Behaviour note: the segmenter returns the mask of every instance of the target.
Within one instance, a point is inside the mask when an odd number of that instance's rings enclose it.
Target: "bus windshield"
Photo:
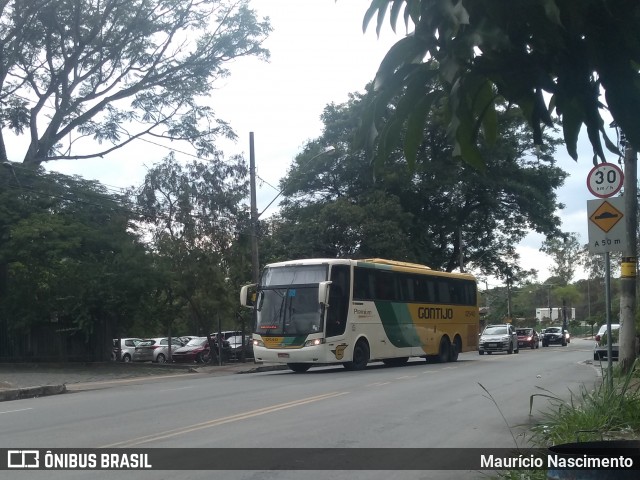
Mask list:
[[[327,280],[327,265],[295,265],[293,266],[267,267],[263,272],[261,286],[265,287],[272,286],[281,286],[299,284],[307,284],[318,283]]]
[[[256,333],[268,335],[305,335],[322,331],[322,322],[320,305],[318,301],[318,285],[298,286],[286,288],[268,288],[260,290],[257,305],[257,324]]]

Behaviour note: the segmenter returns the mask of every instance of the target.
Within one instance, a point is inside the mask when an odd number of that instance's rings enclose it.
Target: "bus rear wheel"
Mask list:
[[[462,343],[460,337],[456,336],[452,345],[451,344],[450,356],[449,361],[454,362],[458,360],[459,353],[461,352],[462,347]]]
[[[445,363],[451,360],[451,345],[449,340],[446,336],[441,339],[437,358],[439,363]]]
[[[309,370],[311,366],[310,364],[298,363],[288,363],[287,365],[290,370],[297,373],[303,373]]]
[[[370,357],[370,352],[368,344],[363,340],[359,340],[356,344],[354,348],[353,355],[353,360],[350,362],[346,362],[342,365],[348,370],[361,370],[365,369],[369,361]]]

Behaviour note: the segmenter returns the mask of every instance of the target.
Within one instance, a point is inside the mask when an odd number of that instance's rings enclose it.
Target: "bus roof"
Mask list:
[[[358,265],[367,264],[395,270],[410,272],[448,276],[475,280],[474,276],[468,273],[453,273],[434,270],[425,265],[407,262],[379,258],[357,259],[359,260],[349,259],[327,258],[310,258],[306,259],[300,259],[283,261],[269,264],[268,267],[276,267],[296,265],[338,264],[345,264]]]

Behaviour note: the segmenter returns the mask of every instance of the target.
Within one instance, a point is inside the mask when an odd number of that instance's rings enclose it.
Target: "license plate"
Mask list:
[[[524,342],[518,342],[519,347],[520,346],[523,346],[524,344]]]
[[[287,353],[278,353],[278,358],[289,358],[289,354]]]
[[[497,343],[489,343],[488,346],[491,347],[497,347]]]

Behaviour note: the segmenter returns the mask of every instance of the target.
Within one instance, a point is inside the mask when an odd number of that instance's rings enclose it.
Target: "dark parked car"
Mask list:
[[[242,335],[237,336],[233,336],[228,338],[230,349],[231,357],[235,359],[241,359],[244,350],[244,358],[253,358],[253,344],[250,335],[245,335],[244,349],[242,342]]]
[[[172,358],[173,362],[182,363],[207,363],[210,358],[210,350],[208,340],[206,337],[192,337],[185,346],[176,349],[172,354]]]
[[[539,348],[540,338],[538,333],[535,329],[531,328],[517,328],[516,330],[518,341],[518,347],[528,347],[532,349]]]
[[[479,354],[483,355],[485,352],[489,354],[495,352],[518,353],[519,351],[517,336],[514,327],[510,324],[500,324],[496,325],[488,325],[481,334],[479,344]]]
[[[547,347],[550,345],[558,345],[567,346],[567,342],[565,334],[562,327],[548,327],[545,331],[544,335],[542,339],[542,346]]]
[[[594,360],[601,360],[608,357],[608,342],[606,337],[607,329],[607,325],[603,324],[600,328],[595,337],[594,356]],[[611,324],[612,337],[613,341],[611,345],[612,349],[612,360],[618,360],[619,352],[619,332],[620,324]]]

